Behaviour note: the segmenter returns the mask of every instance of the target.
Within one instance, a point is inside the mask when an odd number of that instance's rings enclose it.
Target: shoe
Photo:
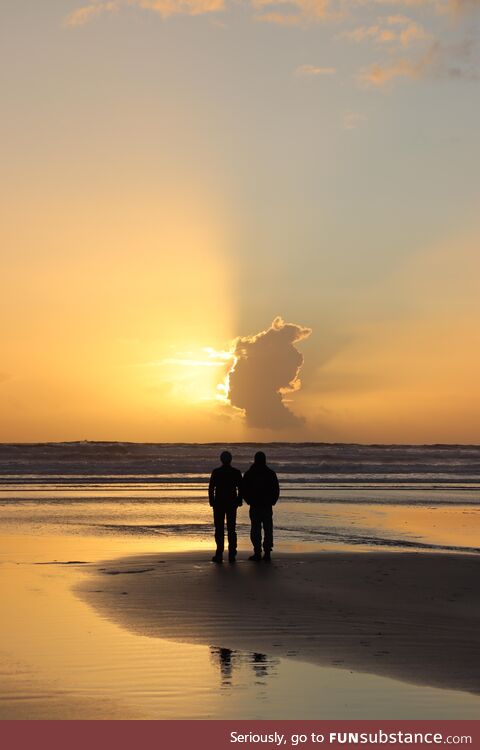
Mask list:
[[[261,561],[261,554],[259,553],[255,553],[248,558],[251,561]]]
[[[265,551],[263,556],[263,560],[269,562],[271,561],[271,555],[270,551]]]
[[[223,556],[224,555],[216,554],[212,557],[212,562],[217,563],[223,563]]]
[[[236,553],[229,553],[228,555],[228,559],[229,563],[235,563],[236,559]]]

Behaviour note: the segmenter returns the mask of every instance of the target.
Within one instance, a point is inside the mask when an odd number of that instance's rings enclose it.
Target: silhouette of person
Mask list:
[[[277,474],[267,466],[265,453],[260,451],[255,454],[253,465],[246,471],[242,481],[242,496],[250,507],[249,513],[251,522],[251,540],[254,552],[249,559],[256,561],[261,560],[262,540],[262,525],[263,527],[263,537],[264,560],[269,561],[271,557],[271,551],[273,547],[273,508],[279,497],[280,492]]]
[[[225,451],[220,455],[221,466],[213,470],[210,480],[208,493],[210,505],[213,509],[215,532],[216,552],[212,559],[213,562],[219,563],[223,562],[225,523],[226,519],[228,540],[228,556],[229,562],[235,562],[237,547],[236,522],[237,508],[242,505],[241,487],[242,475],[239,470],[231,466],[232,456],[230,452]]]

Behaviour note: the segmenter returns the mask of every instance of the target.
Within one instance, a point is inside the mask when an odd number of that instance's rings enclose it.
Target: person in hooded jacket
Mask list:
[[[253,554],[249,559],[257,562],[262,559],[262,526],[263,528],[263,540],[264,560],[270,561],[273,544],[273,507],[278,500],[280,492],[278,479],[276,473],[266,464],[266,456],[264,452],[260,451],[255,454],[253,465],[245,472],[242,482],[241,491],[243,499],[250,507],[249,513],[251,522],[251,532],[250,536],[253,547]]]
[[[221,466],[213,470],[210,480],[208,493],[210,505],[213,509],[215,532],[216,552],[212,559],[215,563],[223,563],[225,521],[226,519],[228,540],[228,556],[229,562],[235,562],[237,549],[236,518],[237,508],[242,505],[241,486],[242,476],[241,471],[231,466],[232,458],[231,452],[223,451],[220,457]]]

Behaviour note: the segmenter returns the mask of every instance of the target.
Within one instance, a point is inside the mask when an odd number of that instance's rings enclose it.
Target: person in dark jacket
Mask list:
[[[265,453],[261,451],[255,454],[253,465],[245,473],[242,483],[242,496],[250,507],[249,513],[251,522],[251,537],[254,553],[249,559],[256,561],[261,560],[262,542],[262,525],[263,527],[263,540],[264,560],[269,561],[271,557],[271,551],[273,547],[273,507],[276,503],[280,493],[278,479],[276,473],[267,466]]]
[[[229,562],[235,562],[237,547],[236,522],[237,508],[242,505],[241,486],[242,476],[241,471],[231,466],[232,458],[231,452],[225,451],[220,455],[221,466],[213,470],[210,480],[208,493],[210,505],[213,509],[215,532],[216,552],[212,559],[213,562],[219,563],[223,562],[225,519],[227,524],[228,546],[228,556]]]

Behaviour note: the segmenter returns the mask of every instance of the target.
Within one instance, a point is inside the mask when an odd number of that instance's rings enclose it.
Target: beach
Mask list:
[[[238,509],[239,552],[236,564],[214,565],[210,560],[213,551],[212,518],[206,495],[207,471],[218,453],[218,446],[133,446],[113,444],[64,445],[0,450],[0,524],[1,672],[0,715],[1,719],[310,718],[478,718],[480,714],[478,671],[479,652],[478,543],[479,536],[478,485],[475,473],[478,449],[397,449],[363,448],[266,446],[280,468],[282,495],[275,509],[275,544],[272,563],[251,563],[247,507]],[[241,469],[251,452],[251,446],[236,447]]]
[[[209,565],[204,554],[192,553],[141,556],[111,562],[101,567],[77,589],[79,595],[103,616],[140,635],[201,644],[218,644],[227,649],[266,653],[330,667],[338,667],[390,677],[417,684],[480,693],[480,604],[478,600],[479,557],[402,553],[320,553],[280,555],[270,564],[242,560],[235,564]]]
[[[480,0],[26,0],[2,3],[2,213],[0,245],[0,720],[289,721],[330,720],[335,734],[345,721],[423,721],[480,719],[480,228],[479,217],[480,47],[477,43]],[[444,741],[463,744],[472,734],[467,727]],[[181,747],[183,739],[165,735],[163,743]]]

